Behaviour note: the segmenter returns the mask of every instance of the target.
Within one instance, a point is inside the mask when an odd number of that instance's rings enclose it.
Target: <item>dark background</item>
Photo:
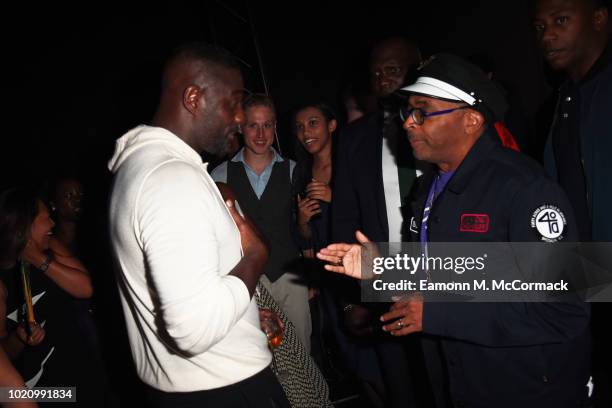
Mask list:
[[[28,5],[5,15],[8,24],[4,34],[5,87],[4,132],[2,146],[3,186],[17,179],[52,172],[59,167],[72,167],[103,175],[116,138],[135,125],[149,121],[156,106],[163,59],[174,46],[186,40],[204,40],[217,43],[233,51],[250,66],[244,65],[247,86],[254,91],[263,91],[255,45],[257,38],[269,91],[276,98],[281,124],[294,105],[307,98],[320,97],[339,107],[339,95],[347,82],[358,82],[366,77],[368,50],[373,41],[391,34],[402,34],[419,40],[424,56],[440,51],[450,51],[466,56],[487,55],[500,82],[504,83],[517,109],[531,119],[550,91],[533,38],[527,0],[501,1],[429,1],[326,3],[238,1],[205,1],[188,5],[164,4],[134,12],[98,8],[66,9]],[[284,126],[280,135],[284,153],[291,156],[291,136]],[[233,15],[245,16],[244,22]]]

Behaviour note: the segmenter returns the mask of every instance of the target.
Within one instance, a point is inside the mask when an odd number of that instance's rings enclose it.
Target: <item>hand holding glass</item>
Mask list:
[[[280,346],[282,342],[284,333],[284,325],[280,319],[272,310],[266,309],[262,309],[259,311],[260,315],[260,324],[262,329],[267,336],[268,342],[271,348],[274,348]]]

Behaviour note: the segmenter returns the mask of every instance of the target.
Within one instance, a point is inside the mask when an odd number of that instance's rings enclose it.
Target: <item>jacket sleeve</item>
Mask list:
[[[589,305],[575,296],[575,299],[559,302],[451,303],[425,303],[423,311],[423,332],[492,347],[522,346],[565,342],[581,335],[588,329],[590,310]],[[578,236],[571,208],[565,195],[558,185],[546,178],[541,177],[518,192],[510,206],[509,230],[511,242],[537,242],[541,237],[537,229],[531,226],[531,219],[539,207],[546,205],[555,206],[565,217],[566,223],[562,232],[561,241],[575,242]],[[537,260],[529,260],[527,264],[538,265]],[[533,251],[534,256],[538,257],[538,251]],[[544,276],[541,272],[535,276]]]
[[[225,161],[213,169],[211,173],[211,178],[216,182],[228,183],[227,182],[227,175],[228,161]]]
[[[191,165],[178,161],[172,161],[159,166],[146,178],[136,203],[134,230],[144,251],[150,279],[149,286],[158,302],[160,335],[168,335],[179,350],[191,355],[201,354],[225,337],[246,311],[250,303],[249,291],[238,277],[222,274],[219,268],[219,258],[222,254],[216,233],[223,208],[216,196],[214,184],[206,182],[201,174]]]

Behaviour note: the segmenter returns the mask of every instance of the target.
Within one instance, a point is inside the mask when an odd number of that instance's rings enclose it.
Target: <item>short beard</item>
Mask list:
[[[219,158],[226,156],[230,151],[231,147],[230,138],[223,135],[219,135],[219,136],[211,138],[207,144],[204,148],[205,151],[210,154]]]

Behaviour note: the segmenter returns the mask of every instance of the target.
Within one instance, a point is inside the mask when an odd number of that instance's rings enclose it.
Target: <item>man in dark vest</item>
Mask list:
[[[261,280],[295,327],[299,338],[308,351],[310,348],[311,319],[308,301],[308,286],[305,278],[296,274],[296,267],[299,251],[291,230],[292,220],[292,194],[291,181],[295,162],[283,159],[273,147],[276,124],[276,114],[272,99],[265,95],[255,94],[248,97],[244,104],[246,122],[242,130],[245,146],[230,160],[222,163],[211,173],[214,181],[227,183],[236,194],[240,206],[247,216],[251,218],[270,243],[271,251],[269,260]]]

